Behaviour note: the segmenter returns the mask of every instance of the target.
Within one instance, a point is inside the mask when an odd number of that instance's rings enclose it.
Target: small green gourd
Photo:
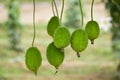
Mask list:
[[[35,47],[30,47],[27,51],[25,57],[25,63],[28,69],[32,71],[32,73],[33,71],[35,75],[37,75],[37,71],[41,65],[42,60],[40,51]]]
[[[52,65],[53,65],[57,70],[62,63],[63,63],[64,57],[64,52],[60,50],[62,49],[56,48],[56,47],[53,42],[49,44],[47,48],[46,54],[48,62]]]
[[[96,37],[97,39],[100,33],[100,31],[99,24],[95,21],[91,21],[93,20],[89,21],[86,25],[85,29],[88,35],[88,37],[91,42],[91,44],[94,44],[94,39],[95,41]]]
[[[47,27],[47,31],[49,35],[53,37],[55,30],[60,26],[59,19],[57,16],[53,16],[49,21]]]
[[[71,38],[71,45],[72,49],[76,52],[78,57],[80,57],[79,51],[80,52],[81,52],[87,48],[88,42],[88,37],[87,33],[83,30],[81,29],[77,29],[79,30],[75,30],[72,35]]]
[[[62,48],[60,49],[67,47],[69,45],[70,41],[70,33],[67,28],[66,28],[62,26],[58,27],[60,28],[57,28],[54,34],[53,40],[54,38],[54,45],[58,48]]]

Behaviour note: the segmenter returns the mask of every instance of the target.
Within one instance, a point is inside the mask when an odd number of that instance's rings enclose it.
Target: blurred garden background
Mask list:
[[[94,20],[96,20],[99,24],[101,29],[101,33],[98,39],[95,40],[95,44],[91,45],[89,41],[89,45],[86,50],[81,53],[81,57],[77,59],[76,53],[69,47],[65,48],[65,59],[63,63],[60,67],[59,72],[55,75],[54,76],[55,68],[48,63],[46,56],[46,49],[48,45],[52,40],[52,39],[47,33],[47,32],[46,28],[49,20],[53,15],[51,5],[51,1],[49,0],[36,0],[36,35],[35,46],[37,46],[41,52],[42,54],[42,58],[43,60],[42,65],[39,69],[37,77],[31,72],[26,68],[24,58],[25,60],[25,55],[26,49],[27,49],[31,46],[33,35],[33,21],[32,17],[33,13],[33,7],[32,0],[0,0],[0,80],[120,80],[120,68],[119,64],[120,52],[120,7],[119,7],[110,0],[95,0],[94,9]],[[65,0],[65,8],[64,13],[63,22],[71,32],[71,33],[80,26],[80,18],[81,20],[79,7],[78,0]],[[84,26],[90,19],[90,11],[91,1],[93,0],[82,0],[83,9],[84,13]],[[56,0],[57,6],[60,12],[61,8],[61,0]]]

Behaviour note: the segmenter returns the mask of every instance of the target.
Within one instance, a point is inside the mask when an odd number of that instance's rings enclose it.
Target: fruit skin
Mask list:
[[[98,38],[98,37],[100,33],[100,29],[98,23],[95,21],[89,21],[86,25],[85,29],[88,35],[89,40],[91,41],[91,44],[93,44],[95,39]]]
[[[57,70],[59,66],[63,63],[64,57],[64,52],[61,51],[61,49],[55,47],[54,43],[53,42],[48,45],[46,54],[48,62],[52,65],[53,65]]]
[[[70,36],[71,38],[70,33],[67,28],[66,28],[62,26],[58,27],[60,28],[57,28],[54,34],[54,38],[53,36],[54,41],[54,45],[58,48],[64,48],[68,46],[70,42]]]
[[[57,16],[53,16],[49,21],[47,27],[47,31],[49,35],[53,37],[55,30],[60,26],[59,19]]]
[[[87,33],[83,30],[82,29],[78,29],[74,31],[71,37],[71,45],[72,49],[76,51],[77,53],[81,52],[86,49],[86,48],[88,44],[88,37]],[[78,55],[78,57],[79,57],[79,56]]]
[[[120,6],[120,0],[112,0],[113,2]]]
[[[37,75],[37,71],[41,65],[42,61],[42,59],[40,51],[35,47],[30,47],[27,51],[25,57],[25,63],[28,69],[34,72],[35,75]]]

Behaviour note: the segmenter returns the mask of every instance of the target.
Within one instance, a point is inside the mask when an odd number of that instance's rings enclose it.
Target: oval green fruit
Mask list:
[[[64,57],[64,52],[60,51],[62,50],[58,48],[57,49],[53,42],[48,45],[46,54],[48,62],[52,65],[53,65],[57,70],[59,66],[63,63]]]
[[[73,50],[77,52],[77,56],[80,57],[79,52],[81,52],[86,49],[86,48],[88,44],[88,37],[87,33],[83,30],[81,29],[77,29],[79,30],[75,30],[72,35],[71,38],[71,46]]]
[[[91,44],[94,44],[94,39],[95,41],[96,37],[97,39],[100,33],[100,29],[98,23],[95,21],[89,21],[86,25],[85,29],[88,35],[88,37],[91,42]]]
[[[61,27],[57,28],[54,34],[54,38],[53,36],[54,41],[54,45],[58,48],[64,48],[68,46],[70,42],[70,33],[67,28],[60,26]]]
[[[53,37],[55,30],[60,26],[59,19],[57,16],[53,16],[49,21],[47,27],[47,31],[49,35]]]
[[[32,73],[33,71],[35,75],[37,75],[37,71],[41,65],[42,60],[40,51],[35,47],[30,47],[27,51],[25,57],[25,63],[28,69],[32,71]]]

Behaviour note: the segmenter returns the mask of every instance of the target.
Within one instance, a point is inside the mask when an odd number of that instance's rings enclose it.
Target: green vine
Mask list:
[[[82,22],[81,27],[82,29],[84,22],[84,20],[83,15],[84,17],[82,7],[81,0],[79,0],[80,7],[81,15],[81,22]]]
[[[56,13],[59,19],[59,13],[57,7],[55,0],[53,0],[54,5],[56,10]]]
[[[60,22],[62,22],[62,18],[64,9],[64,0],[62,2],[62,8],[60,18]]]
[[[52,10],[54,17],[55,15],[54,7],[55,7],[56,13],[59,19],[59,14],[55,0],[52,0]],[[63,0],[62,3],[62,7],[60,17],[60,22],[62,22],[63,13],[64,9],[64,2],[66,1]]]
[[[93,22],[93,8],[94,0],[92,0],[91,11],[91,19]]]
[[[55,16],[54,5],[54,1],[53,0],[51,1],[52,7],[52,11],[54,16]]]
[[[34,34],[33,36],[32,47],[34,46],[35,37],[36,33],[35,24],[35,0],[33,0],[33,22]]]

